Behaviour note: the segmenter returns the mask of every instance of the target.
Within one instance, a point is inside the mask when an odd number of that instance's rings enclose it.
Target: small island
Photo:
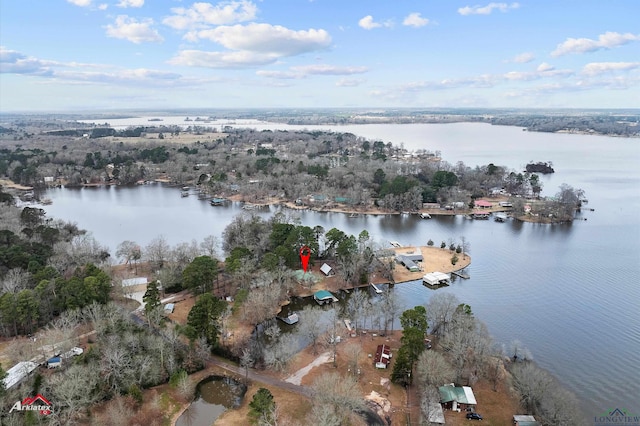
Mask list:
[[[538,162],[536,163],[530,163],[526,165],[526,172],[531,173],[535,173],[550,174],[555,172],[555,171],[551,165],[551,162]]]

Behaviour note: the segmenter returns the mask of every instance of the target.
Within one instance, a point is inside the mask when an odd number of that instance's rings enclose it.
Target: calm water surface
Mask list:
[[[476,316],[487,324],[496,341],[507,344],[516,338],[531,350],[536,361],[551,372],[580,398],[587,416],[594,416],[611,407],[625,408],[632,412],[640,412],[640,217],[640,140],[576,135],[562,135],[525,132],[518,128],[463,123],[444,125],[373,125],[332,127],[369,138],[404,144],[405,148],[439,150],[448,162],[462,161],[471,166],[493,163],[520,170],[529,161],[552,161],[557,173],[543,178],[545,195],[553,195],[562,182],[584,189],[594,211],[582,211],[581,219],[569,225],[542,225],[512,222],[470,221],[457,217],[443,217],[427,221],[414,217],[387,216],[351,218],[336,213],[296,212],[302,223],[310,226],[321,225],[327,230],[333,226],[355,235],[365,228],[379,242],[397,240],[404,244],[425,244],[429,238],[437,242],[465,237],[470,244],[473,263],[468,270],[472,278],[437,291],[453,293],[462,301],[471,305]],[[97,240],[110,247],[112,254],[120,241],[133,240],[144,246],[155,237],[163,234],[171,244],[202,239],[209,234],[220,236],[226,225],[235,215],[244,213],[239,204],[216,208],[194,197],[180,198],[179,189],[149,185],[132,188],[53,189],[47,193],[54,203],[45,207],[49,216],[77,222],[80,227],[92,231]],[[426,302],[433,293],[416,281],[394,287],[407,307]],[[277,210],[273,208],[258,214],[268,216]],[[296,128],[295,126],[269,125],[275,128]]]

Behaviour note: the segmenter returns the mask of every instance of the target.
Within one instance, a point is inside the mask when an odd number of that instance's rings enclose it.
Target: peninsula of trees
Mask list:
[[[70,186],[113,184],[126,185],[158,180],[177,185],[195,185],[204,196],[230,198],[255,204],[282,203],[321,210],[335,208],[353,212],[419,212],[426,203],[472,206],[474,200],[499,193],[512,196],[513,216],[541,215],[554,221],[570,221],[584,196],[581,191],[566,184],[553,198],[541,199],[542,183],[536,173],[493,163],[471,167],[459,162],[452,164],[442,159],[440,152],[426,150],[410,151],[381,140],[368,140],[353,134],[324,131],[280,131],[206,127],[192,123],[186,127],[157,125],[118,130],[108,126],[88,126],[74,121],[22,119],[4,125],[0,139],[3,147],[0,151],[0,173],[18,184],[35,188],[59,184]],[[537,200],[527,212],[525,198]]]

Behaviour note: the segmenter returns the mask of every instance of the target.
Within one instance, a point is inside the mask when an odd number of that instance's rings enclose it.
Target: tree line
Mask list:
[[[461,162],[453,164],[440,158],[440,153],[421,150],[410,153],[402,147],[376,140],[371,141],[352,134],[323,131],[298,131],[235,129],[226,127],[224,138],[210,140],[204,135],[216,129],[186,129],[182,133],[202,134],[202,139],[193,144],[181,144],[171,140],[177,132],[166,132],[166,136],[132,142],[129,137],[118,138],[118,143],[109,138],[79,139],[64,135],[56,136],[45,132],[33,134],[25,141],[7,141],[7,147],[0,152],[0,172],[18,183],[33,186],[43,186],[45,176],[61,179],[69,185],[116,183],[125,185],[161,177],[179,185],[197,183],[201,190],[211,195],[224,196],[241,193],[246,201],[263,201],[272,197],[309,204],[309,195],[317,195],[313,204],[318,207],[340,204],[353,208],[375,206],[392,211],[416,211],[426,202],[448,203],[459,202],[467,205],[471,200],[491,194],[491,189],[500,188],[515,196],[538,196],[543,188],[537,174],[492,164],[470,167]]]

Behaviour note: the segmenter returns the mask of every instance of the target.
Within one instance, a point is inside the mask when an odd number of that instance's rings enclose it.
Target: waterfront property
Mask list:
[[[423,279],[423,283],[429,285],[433,286],[444,285],[450,285],[450,277],[448,274],[436,271],[437,272],[432,272],[424,275],[422,279]]]
[[[505,213],[500,212],[495,214],[495,219],[493,219],[497,222],[505,222],[507,219],[507,214]]]
[[[474,211],[473,214],[473,218],[476,219],[485,220],[489,219],[490,213],[491,212],[485,211]]]
[[[314,300],[320,305],[327,304],[333,302],[338,302],[338,300],[333,294],[326,290],[321,290],[316,292],[315,292],[313,296]]]
[[[488,209],[492,208],[493,204],[485,200],[477,200],[474,202],[474,206],[477,208],[484,209]]]
[[[226,200],[222,198],[213,198],[210,200],[210,204],[213,206],[220,206],[225,204]]]
[[[473,410],[477,404],[474,394],[471,388],[467,386],[457,387],[452,384],[450,384],[439,387],[439,391],[441,398],[441,402],[445,408],[453,410],[465,410],[469,408]]]
[[[406,267],[406,269],[410,271],[411,272],[418,272],[420,271],[420,267],[409,257],[411,256],[401,255],[397,255],[396,257],[396,261]]]
[[[404,251],[400,253],[396,252],[396,261],[406,267],[409,271],[413,272],[417,272],[421,271],[421,269],[417,262],[421,262],[425,259],[421,251],[422,250],[414,250],[410,251]]]

